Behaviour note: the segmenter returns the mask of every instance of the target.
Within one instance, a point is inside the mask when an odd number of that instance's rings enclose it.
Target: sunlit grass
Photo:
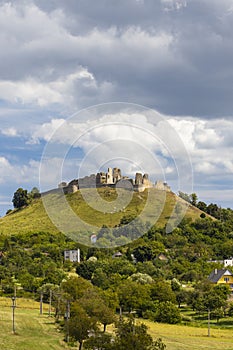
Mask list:
[[[44,310],[45,314],[43,316],[39,315],[39,304],[31,300],[21,299],[17,299],[17,307],[15,310],[15,326],[16,334],[13,334],[12,329],[12,317],[11,298],[0,298],[0,321],[1,325],[0,342],[0,349],[9,350],[56,350],[69,349],[63,341],[63,334],[60,333],[56,327],[53,318],[48,317],[45,308]]]
[[[177,197],[172,193],[167,193],[153,189],[149,192],[146,190],[140,193],[134,192],[128,205],[120,210],[116,210],[105,212],[101,206],[106,200],[106,203],[114,203],[118,196],[115,189],[98,188],[99,198],[94,195],[96,190],[92,189],[86,189],[89,197],[89,203],[84,199],[80,191],[66,196],[67,203],[67,207],[63,209],[60,204],[61,200],[61,194],[52,193],[47,195],[46,199],[56,216],[59,218],[62,209],[63,214],[68,213],[71,208],[77,217],[78,217],[84,222],[99,228],[105,225],[113,227],[119,224],[122,217],[127,216],[140,217],[143,221],[148,221],[160,227],[164,227],[170,218],[176,220],[176,215],[173,211],[177,201]],[[42,199],[36,199],[28,207],[15,211],[0,219],[0,234],[12,234],[44,231],[54,233],[58,233],[58,228],[53,224],[45,210]],[[192,220],[200,217],[200,212],[198,209],[181,202],[186,217],[190,217]],[[93,209],[93,205],[97,205],[97,209]]]

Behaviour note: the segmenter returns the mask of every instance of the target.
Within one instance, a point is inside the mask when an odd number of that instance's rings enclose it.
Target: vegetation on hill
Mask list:
[[[108,214],[105,214],[106,221],[96,215],[95,220],[100,226],[96,232],[97,242],[110,237],[122,239],[124,230],[131,230],[135,235],[133,241],[116,249],[100,249],[96,244],[89,247],[73,241],[53,227],[43,208],[41,198],[34,199],[26,208],[15,210],[0,220],[0,273],[1,285],[0,292],[2,296],[13,296],[16,289],[17,297],[30,297],[39,301],[42,297],[44,302],[52,305],[55,311],[55,319],[62,331],[67,342],[78,342],[80,348],[120,349],[133,340],[138,333],[144,340],[145,349],[163,349],[163,341],[153,342],[144,326],[135,326],[135,317],[167,324],[199,324],[206,321],[209,312],[212,326],[229,324],[233,314],[233,305],[229,302],[230,290],[225,286],[216,286],[210,283],[207,278],[211,271],[222,266],[220,261],[233,255],[233,223],[232,210],[228,209],[222,212],[220,219],[214,220],[207,216],[200,216],[200,210],[190,206],[184,219],[172,230],[166,230],[165,225],[168,216],[174,211],[174,221],[181,208],[174,210],[175,196],[168,192],[165,206],[158,222],[141,235],[140,230],[145,228],[147,223],[139,220],[131,221],[142,209],[147,196],[146,192],[142,194],[135,193],[129,206],[122,212],[113,214],[112,219],[108,221]],[[88,209],[91,219],[95,215],[78,192],[66,197],[74,210],[87,219]],[[72,263],[63,259],[64,249],[81,249],[81,263]],[[109,201],[116,195],[115,191],[100,189],[101,196]],[[116,335],[101,332],[116,321]],[[125,318],[123,330],[118,322],[120,316]],[[57,194],[51,193],[49,198],[56,202]],[[183,199],[179,199],[178,204],[183,205]],[[139,338],[136,343],[142,347]],[[154,192],[159,202],[159,194]],[[127,330],[134,329],[133,333]],[[44,231],[39,230],[42,226]],[[215,260],[220,262],[210,262]]]
[[[171,223],[178,219],[181,214],[185,213],[185,217],[194,220],[200,217],[202,211],[185,202],[180,201],[178,196],[172,193],[151,189],[150,199],[147,203],[148,192],[147,190],[141,193],[134,192],[132,199],[129,204],[124,210],[110,213],[106,213],[93,209],[91,199],[89,206],[79,191],[73,194],[66,195],[66,200],[76,215],[83,221],[100,228],[105,225],[111,228],[117,226],[124,216],[134,218],[139,216],[147,202],[146,216],[144,222],[148,221],[154,223],[159,227],[164,227],[170,218]],[[45,232],[58,233],[59,231],[51,221],[44,207],[42,198],[36,197],[25,207],[11,211],[4,217],[0,219],[0,233],[7,234],[12,234],[44,231]],[[53,211],[59,214],[61,209],[59,205],[60,194],[55,192],[46,195],[46,203],[50,203],[53,207]],[[98,190],[100,197],[108,202],[110,202],[116,199],[117,194],[115,189],[110,189],[100,188]],[[90,198],[93,191],[93,202],[96,202],[95,190],[87,189]]]

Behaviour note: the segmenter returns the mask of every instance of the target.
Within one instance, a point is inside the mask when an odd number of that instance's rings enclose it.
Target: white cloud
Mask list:
[[[47,82],[41,82],[34,78],[26,78],[26,80],[18,81],[10,81],[4,80],[0,81],[0,94],[2,98],[13,103],[16,102],[22,104],[31,104],[33,103],[42,106],[53,105],[51,104],[58,103],[64,105],[69,105],[70,102],[74,102],[72,96],[72,92],[77,85],[79,88],[84,86],[88,87],[97,88],[93,75],[85,69],[80,67],[76,72],[69,75],[65,77],[61,77],[53,81]]]
[[[28,137],[32,150],[37,148],[40,140],[49,141],[54,132],[54,142],[62,146],[80,146],[85,155],[102,143],[98,157],[90,156],[95,166],[104,161],[101,152],[110,159],[114,153],[124,154],[124,140],[132,146],[127,148],[127,155],[132,161],[127,169],[130,174],[144,164],[133,155],[133,142],[144,146],[148,152],[156,153],[157,166],[151,165],[148,157],[144,156],[150,172],[158,173],[161,168],[170,178],[175,172],[175,164],[169,164],[169,156],[182,159],[185,154],[173,139],[178,133],[191,157],[197,183],[212,181],[214,185],[218,182],[232,186],[233,142],[232,101],[232,66],[233,58],[232,39],[232,0],[185,0],[138,1],[130,0],[118,0],[117,6],[111,2],[106,7],[106,0],[100,0],[95,3],[91,0],[78,1],[13,0],[9,2],[2,0],[0,4],[0,97],[2,109],[0,113],[1,125],[1,135],[12,138],[18,136]],[[61,123],[68,115],[88,106],[111,101],[124,101],[141,104],[155,108],[167,115],[173,130],[168,129],[165,121],[161,120],[156,124],[135,115],[142,127],[127,128],[129,120],[121,114],[118,126],[103,118],[95,125],[88,113],[78,122],[67,121],[61,128]],[[37,178],[38,163],[18,159],[22,166],[13,164],[16,154],[9,156],[9,142],[1,150],[1,178],[18,183]],[[121,140],[121,145],[112,144],[112,154],[102,141],[110,142],[111,138]],[[67,176],[73,172],[67,164]],[[61,129],[60,134],[56,136],[56,128]],[[20,140],[22,146],[24,139],[19,137],[15,144]],[[122,161],[122,166],[127,167],[126,162]],[[87,169],[92,169],[90,161]],[[53,166],[57,169],[55,158]],[[164,140],[164,145],[157,140]]]
[[[30,183],[38,183],[39,168],[40,162],[34,160],[30,160],[27,164],[22,164],[20,165],[11,163],[8,159],[4,157],[0,157],[0,183],[4,184],[8,184],[13,182],[18,185]]]
[[[164,67],[170,60],[169,48],[173,39],[172,35],[162,31],[156,31],[148,32],[139,26],[131,26],[122,30],[116,27],[111,27],[106,30],[102,30],[97,27],[88,32],[73,36],[63,25],[64,13],[60,10],[55,10],[49,14],[42,11],[32,3],[19,6],[8,3],[0,6],[0,20],[4,34],[0,35],[0,44],[3,49],[0,53],[0,71],[2,79],[0,81],[0,95],[3,99],[13,103],[34,104],[41,106],[46,106],[57,103],[63,106],[81,106],[88,100],[97,102],[99,98],[104,99],[119,93],[115,89],[121,74],[120,69],[114,72],[113,67],[124,67],[121,79],[125,76],[124,71],[142,70],[141,75],[144,69]],[[150,53],[156,52],[156,57]]]
[[[152,180],[171,178],[175,181],[180,181],[188,186],[192,185],[189,159],[185,160],[188,155],[185,152],[184,146],[179,139],[177,132],[169,126],[164,117],[155,111],[153,115],[156,120],[150,122],[150,116],[151,112],[145,111],[145,113],[135,112],[127,112],[105,113],[100,117],[98,112],[91,109],[84,112],[85,122],[81,121],[83,115],[77,115],[66,121],[62,120],[54,120],[41,126],[33,135],[34,140],[38,140],[42,139],[47,141],[44,155],[46,172],[41,176],[42,180],[46,177],[46,173],[58,173],[56,182],[65,166],[70,151],[73,150],[72,153],[81,154],[81,158],[73,169],[73,176],[79,172],[80,177],[115,166],[120,167],[126,175],[134,176],[135,172],[149,173]],[[58,158],[65,161],[56,166],[53,165],[54,160]],[[47,170],[48,159],[51,159],[51,167],[50,171]],[[106,105],[106,110],[110,107]],[[72,170],[69,175],[72,176]]]
[[[164,10],[166,11],[170,11],[179,10],[187,6],[187,1],[185,0],[160,0],[163,6],[164,6]]]
[[[233,128],[233,120],[203,120],[189,117],[184,120],[183,118],[170,118],[169,121],[174,128],[178,133],[182,139],[189,153],[192,163],[195,175],[195,179],[196,183],[210,182],[214,183],[213,188],[219,181],[223,184],[228,184],[232,186],[229,176],[232,177],[233,167],[233,141],[231,136]]]
[[[17,136],[18,134],[16,128],[12,127],[4,129],[0,129],[1,133],[6,136],[13,137]]]

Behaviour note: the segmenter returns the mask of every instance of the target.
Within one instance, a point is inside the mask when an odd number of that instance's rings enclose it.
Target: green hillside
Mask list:
[[[91,232],[95,232],[104,225],[111,227],[118,225],[123,217],[139,217],[144,222],[148,221],[160,227],[164,227],[168,222],[172,223],[180,216],[184,216],[193,220],[199,218],[202,212],[198,209],[188,204],[171,192],[160,191],[153,189],[140,193],[134,192],[130,202],[123,210],[108,212],[105,213],[101,206],[103,202],[107,205],[113,203],[117,199],[118,195],[115,189],[105,188],[100,188],[98,191],[98,197],[96,200],[95,189],[87,189],[82,192],[78,192],[64,196],[57,192],[52,192],[45,195],[42,198],[34,200],[29,206],[19,210],[14,210],[4,217],[0,219],[0,233],[5,234],[12,234],[44,231],[54,233],[60,231],[53,223],[46,212],[44,203],[55,219],[64,217],[72,225],[69,215],[73,217],[79,217],[84,224],[83,227],[79,227],[80,230],[85,230],[85,223],[96,226]],[[125,193],[121,188],[120,198]],[[100,209],[94,209],[92,205]],[[66,200],[68,204],[64,207]],[[86,203],[88,198],[89,204]],[[178,210],[174,208],[178,206]]]

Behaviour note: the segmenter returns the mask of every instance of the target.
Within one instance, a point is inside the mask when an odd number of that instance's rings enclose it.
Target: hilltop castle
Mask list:
[[[75,179],[68,183],[62,181],[57,187],[62,188],[65,194],[74,193],[81,188],[106,187],[110,187],[115,188],[117,184],[121,188],[129,189],[130,188],[137,192],[143,192],[147,188],[156,188],[154,189],[170,192],[171,190],[167,183],[162,181],[157,181],[154,185],[149,179],[148,174],[136,173],[134,179],[130,178],[126,176],[122,176],[120,168],[108,168],[107,173],[103,172],[100,172],[96,174],[92,174],[79,179]]]

